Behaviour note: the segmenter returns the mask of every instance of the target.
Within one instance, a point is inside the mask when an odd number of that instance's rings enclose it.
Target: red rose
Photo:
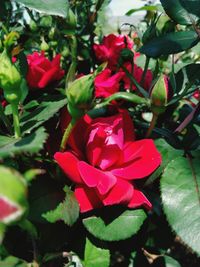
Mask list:
[[[138,67],[135,63],[134,65],[133,72],[131,70],[132,70],[132,66],[131,63],[128,62],[124,64],[124,66],[129,72],[130,73],[132,72],[133,76],[138,83],[141,83],[142,76],[143,72],[142,68]],[[153,78],[152,72],[149,70],[147,70],[143,86],[148,92],[150,89]],[[136,90],[136,86],[133,84],[132,83],[132,88],[130,88],[131,84],[131,82],[130,80],[124,72],[124,76],[123,80],[125,84],[124,85],[125,89],[129,89]]]
[[[108,67],[112,69],[114,69],[116,66],[118,62],[118,60],[120,56],[121,51],[125,48],[132,49],[133,45],[133,42],[128,36],[124,35],[117,35],[111,34],[109,35],[104,37],[102,43],[103,44],[94,44],[93,48],[96,56],[97,58],[100,62],[104,62],[108,61]]]
[[[97,98],[101,97],[105,98],[119,91],[120,84],[119,83],[123,76],[123,72],[119,72],[113,75],[110,69],[104,69],[100,74],[96,76],[94,83],[95,87],[95,95]]]
[[[134,208],[142,205],[151,209],[151,204],[141,191],[134,185],[134,180],[143,178],[151,174],[161,163],[161,157],[152,140],[150,139],[135,141],[133,125],[127,111],[125,111],[113,116],[93,119],[86,115],[75,127],[70,137],[69,141],[70,149],[63,153],[59,152],[55,153],[54,158],[65,173],[76,185],[75,190],[75,195],[79,203],[81,212],[86,212],[95,208],[112,205],[120,204],[128,206],[130,208]]]
[[[40,55],[37,51],[32,54],[27,56],[28,64],[29,69],[28,67],[27,79],[28,85],[32,88],[43,88],[47,86],[50,83],[54,81],[60,80],[64,75],[64,70],[61,69],[60,64],[60,55],[56,55],[52,61],[45,57],[44,52],[40,52],[42,53]]]

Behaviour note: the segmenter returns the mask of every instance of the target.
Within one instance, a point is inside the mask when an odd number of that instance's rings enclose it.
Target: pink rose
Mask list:
[[[139,67],[134,63],[133,73],[132,71],[133,76],[137,82],[141,84],[142,75],[143,73],[143,69]],[[144,82],[143,86],[148,92],[150,89],[153,78],[153,75],[151,71],[149,70],[147,70],[147,71]],[[124,72],[124,79],[123,77],[124,85],[125,89],[129,89],[136,90],[136,86],[133,84],[132,83],[132,88],[130,88],[131,86],[131,82],[130,80]],[[128,62],[124,64],[124,66],[131,74],[132,67],[131,63]]]
[[[135,180],[144,178],[152,173],[161,163],[161,157],[154,144],[152,139],[147,139],[135,141],[133,125],[130,116],[126,110],[113,116],[93,119],[86,115],[78,123],[70,136],[69,143],[70,148],[65,152],[59,152],[55,153],[54,158],[70,180],[76,184],[75,189],[75,195],[79,203],[81,212],[86,212],[95,208],[106,206],[119,204],[124,205],[130,208],[135,208],[142,205],[147,208],[151,208],[151,204],[141,191],[135,185]]]
[[[102,43],[103,44],[94,44],[93,48],[96,56],[97,60],[101,62],[105,62],[108,61],[108,67],[112,69],[114,69],[116,66],[121,53],[122,49],[127,48],[131,50],[133,47],[133,41],[126,35],[120,35],[108,34],[110,35],[104,37]]]
[[[95,95],[97,98],[101,97],[105,98],[119,91],[120,83],[119,83],[123,76],[123,72],[119,72],[113,75],[112,74],[111,70],[107,68],[108,69],[103,70],[100,74],[96,76],[94,83],[95,87]]]
[[[39,53],[37,52],[32,53],[34,54],[27,55],[28,65],[27,81],[29,86],[32,88],[39,88],[41,89],[47,86],[51,82],[60,80],[64,75],[64,70],[61,69],[60,64],[60,55],[56,55],[52,61],[45,57],[44,52]]]

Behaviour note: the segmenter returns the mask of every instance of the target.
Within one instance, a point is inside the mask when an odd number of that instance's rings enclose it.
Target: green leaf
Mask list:
[[[200,196],[199,192],[200,184],[200,167],[199,163],[200,157],[192,159],[182,157],[178,157],[170,162],[166,168],[162,176],[161,181],[161,193],[164,211],[167,217],[168,222],[172,228],[185,244],[192,248],[196,252],[200,255],[200,230]]]
[[[45,170],[43,169],[31,169],[27,171],[23,174],[26,181],[29,183],[33,180],[39,175],[41,175],[45,173]]]
[[[176,149],[169,145],[165,140],[160,138],[154,141],[157,148],[160,153],[161,153],[162,157],[162,167],[165,168],[168,163],[175,158],[183,155],[183,151],[181,150]]]
[[[165,255],[161,257],[159,257],[153,262],[152,267],[181,267],[181,266],[178,261],[177,261],[171,257]]]
[[[29,264],[24,261],[16,257],[12,256],[8,256],[8,257],[1,261],[0,262],[0,267],[27,267],[28,265]]]
[[[176,32],[166,33],[168,34],[153,39],[141,47],[139,51],[149,57],[157,58],[163,55],[175,54],[190,48],[194,46],[198,43],[199,39],[198,34],[194,31],[183,31],[181,32]]]
[[[64,190],[66,194],[65,200],[56,207],[56,209],[49,211],[45,214],[42,215],[48,222],[53,223],[60,220],[65,221],[63,222],[69,226],[72,226],[77,220],[79,216],[79,205],[77,201],[73,192],[66,186],[65,186]]]
[[[20,120],[20,124],[22,128],[23,133],[28,133],[48,120],[56,114],[61,108],[65,106],[67,102],[66,97],[65,97],[58,95],[54,95],[56,96],[51,96],[43,97],[43,98],[39,106],[37,106],[35,110],[31,112],[27,112],[22,116]]]
[[[48,179],[44,176],[42,176],[42,179],[36,179],[32,182],[29,193],[30,205],[29,220],[33,222],[46,223],[48,222],[42,217],[42,214],[54,209],[63,201],[64,197],[62,190],[58,182],[52,179],[47,175]]]
[[[24,215],[27,210],[28,205],[26,195],[27,197],[27,185],[25,181],[21,175],[16,171],[13,169],[8,168],[3,166],[0,166],[0,178],[1,176],[0,183],[0,223],[7,224],[17,221]]]
[[[145,6],[138,8],[129,10],[129,11],[124,15],[129,16],[136,12],[141,11],[160,11],[162,12],[163,10],[161,5],[157,5],[153,6],[149,5],[145,5]]]
[[[22,4],[29,8],[46,14],[60,16],[65,18],[67,17],[68,9],[68,1],[66,0],[56,0],[58,1],[50,0],[13,0],[16,2],[20,4]]]
[[[136,209],[138,210],[129,210],[125,211],[113,219],[108,223],[106,219],[102,216],[94,216],[87,218],[83,219],[83,223],[87,230],[93,235],[98,238],[102,240],[109,241],[117,241],[126,239],[136,234],[140,229],[143,223],[146,218],[146,216],[145,212],[141,209]],[[109,215],[112,214],[112,208],[110,213],[109,211]]]
[[[161,174],[169,162],[177,157],[178,157],[183,155],[183,151],[181,150],[176,149],[169,145],[164,139],[161,138],[154,141],[156,146],[158,150],[161,154],[162,158],[162,163],[160,167],[149,177],[145,183],[145,187],[146,186],[154,182]]]
[[[190,25],[200,19],[200,0],[175,0],[177,1],[171,0],[161,0],[161,3],[166,12],[169,17],[177,23],[179,24],[186,25]]]
[[[175,75],[176,86],[176,90],[174,93],[176,94],[170,102],[171,103],[175,102],[177,98],[179,99],[183,97],[188,91],[190,89],[193,87],[197,88],[200,84],[200,64],[189,64],[178,71]]]
[[[38,129],[38,130],[31,134],[22,138],[18,139],[13,138],[5,136],[0,136],[0,158],[3,158],[16,155],[17,154],[29,153],[31,154],[39,152],[43,147],[43,145],[48,136],[46,132],[44,127],[42,127]]]
[[[110,259],[110,254],[109,250],[99,248],[92,244],[89,239],[86,239],[86,243],[84,257],[83,265],[86,267],[109,267]]]

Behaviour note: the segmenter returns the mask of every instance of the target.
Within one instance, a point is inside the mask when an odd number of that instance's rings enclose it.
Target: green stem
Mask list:
[[[149,106],[149,101],[144,98],[137,95],[131,93],[121,92],[120,93],[116,93],[105,99],[104,102],[101,103],[96,105],[94,109],[97,109],[102,108],[108,105],[113,101],[122,100],[136,104],[143,104],[147,106]]]
[[[70,44],[71,50],[71,60],[72,60],[66,79],[66,83],[65,85],[66,91],[69,86],[71,82],[72,83],[75,79],[77,64],[77,41],[76,36],[71,36],[71,46]]]
[[[158,117],[158,115],[154,113],[153,114],[153,115],[150,125],[146,134],[145,138],[148,138],[151,134],[153,130],[155,127]]]
[[[140,85],[132,75],[126,68],[125,66],[121,65],[119,66],[122,68],[126,75],[133,83],[142,95],[147,99],[148,99],[148,94],[145,89],[141,86]]]
[[[76,122],[76,120],[72,118],[71,122],[70,122],[65,130],[64,135],[63,135],[60,147],[60,151],[62,152],[65,151],[68,139],[71,133],[71,130],[72,132],[74,126]]]
[[[148,70],[150,59],[149,57],[146,57],[144,69],[141,80],[141,84],[143,87],[145,79],[146,75],[146,74]]]
[[[134,61],[132,61],[131,64],[131,73],[133,77],[134,75]],[[132,90],[133,84],[133,82],[131,78],[130,80],[130,90]]]
[[[15,138],[19,138],[21,135],[20,125],[19,122],[19,118],[18,105],[14,104],[11,104],[13,117],[13,121],[15,136]]]
[[[0,103],[0,119],[2,119],[2,120],[10,134],[12,134],[12,126],[10,122],[4,113],[2,105]]]

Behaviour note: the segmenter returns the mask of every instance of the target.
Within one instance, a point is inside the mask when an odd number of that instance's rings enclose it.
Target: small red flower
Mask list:
[[[78,122],[71,134],[68,143],[70,147],[66,152],[59,152],[55,153],[54,158],[65,173],[76,185],[75,190],[75,194],[80,206],[81,212],[86,212],[95,208],[106,206],[119,204],[134,208],[142,205],[147,208],[151,208],[151,204],[141,191],[137,188],[134,182],[135,180],[144,178],[152,173],[161,163],[161,157],[154,144],[152,139],[148,139],[135,141],[134,130],[132,121],[127,111],[124,111],[113,116],[92,119],[87,115]]]
[[[51,82],[60,80],[64,75],[64,70],[61,69],[60,64],[60,55],[56,55],[51,62],[46,56],[45,58],[44,52],[38,53],[39,52],[34,52],[34,53],[27,56],[28,64],[28,68],[27,79],[28,85],[32,88],[39,88],[41,89],[47,86]]]
[[[111,34],[109,35],[104,37],[102,43],[103,44],[94,44],[93,48],[97,59],[101,62],[108,62],[108,67],[112,69],[115,69],[119,59],[122,49],[127,48],[131,50],[133,47],[133,41],[126,35],[117,35]]]
[[[119,91],[120,83],[119,83],[123,76],[124,76],[122,72],[119,72],[113,75],[111,70],[107,68],[108,69],[103,70],[100,74],[96,76],[94,83],[95,87],[95,95],[97,98],[101,97],[105,98]]]

